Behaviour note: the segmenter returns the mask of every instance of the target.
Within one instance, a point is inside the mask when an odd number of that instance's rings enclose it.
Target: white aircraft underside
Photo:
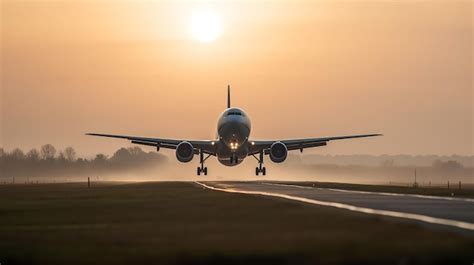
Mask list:
[[[285,161],[289,150],[298,150],[302,151],[307,148],[323,146],[327,145],[327,142],[334,140],[379,136],[382,134],[370,134],[300,139],[276,140],[250,140],[251,124],[250,119],[242,109],[238,108],[232,108],[230,102],[230,87],[228,87],[228,97],[227,108],[221,115],[218,122],[217,131],[218,139],[210,140],[195,140],[152,138],[120,135],[89,133],[86,135],[126,139],[136,144],[156,147],[158,152],[162,148],[175,149],[177,160],[184,163],[189,162],[193,159],[194,155],[199,155],[200,159],[200,165],[197,169],[198,176],[202,173],[208,175],[207,167],[204,166],[204,162],[211,156],[215,156],[221,164],[228,166],[234,166],[240,164],[247,156],[253,156],[258,162],[258,166],[255,171],[256,175],[262,174],[266,176],[266,169],[263,165],[264,155],[269,155],[272,162],[279,163]]]

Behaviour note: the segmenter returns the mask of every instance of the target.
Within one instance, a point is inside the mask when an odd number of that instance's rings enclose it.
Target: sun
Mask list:
[[[192,13],[191,26],[191,33],[194,39],[203,42],[211,42],[216,40],[220,36],[221,32],[221,23],[218,16],[210,9],[200,9],[196,10]]]

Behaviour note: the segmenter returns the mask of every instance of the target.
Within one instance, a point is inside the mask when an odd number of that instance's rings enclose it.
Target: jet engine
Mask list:
[[[188,142],[184,141],[180,143],[179,143],[176,149],[176,156],[177,160],[184,163],[189,162],[193,159],[194,155],[194,148],[192,144]]]
[[[270,148],[270,159],[275,163],[280,163],[286,160],[288,152],[286,145],[280,142],[276,142],[272,144]]]

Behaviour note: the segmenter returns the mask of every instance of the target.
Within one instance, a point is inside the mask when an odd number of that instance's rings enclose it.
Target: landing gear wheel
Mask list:
[[[197,173],[198,177],[202,173],[207,176],[208,172],[207,167],[204,167],[204,162],[212,155],[208,154],[206,158],[204,158],[204,154],[202,150],[200,150],[200,165],[201,166],[197,167]]]
[[[263,157],[264,155],[263,151],[261,151],[258,159],[254,154],[253,156],[258,162],[258,167],[256,167],[255,172],[256,176],[258,176],[261,172],[264,177],[266,174],[266,169],[267,168],[263,167]]]
[[[264,177],[266,174],[266,168],[264,167],[256,167],[255,172],[256,176],[258,176],[261,172]]]

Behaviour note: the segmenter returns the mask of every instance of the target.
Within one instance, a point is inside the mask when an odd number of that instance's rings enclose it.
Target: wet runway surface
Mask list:
[[[222,189],[229,191],[241,191],[264,195],[280,197],[297,200],[310,203],[331,206],[372,214],[377,214],[416,220],[430,223],[455,226],[455,227],[467,230],[474,231],[474,199],[469,199],[446,197],[422,196],[403,194],[388,194],[373,192],[364,192],[310,187],[282,184],[251,182],[210,182],[204,184],[212,187]]]

